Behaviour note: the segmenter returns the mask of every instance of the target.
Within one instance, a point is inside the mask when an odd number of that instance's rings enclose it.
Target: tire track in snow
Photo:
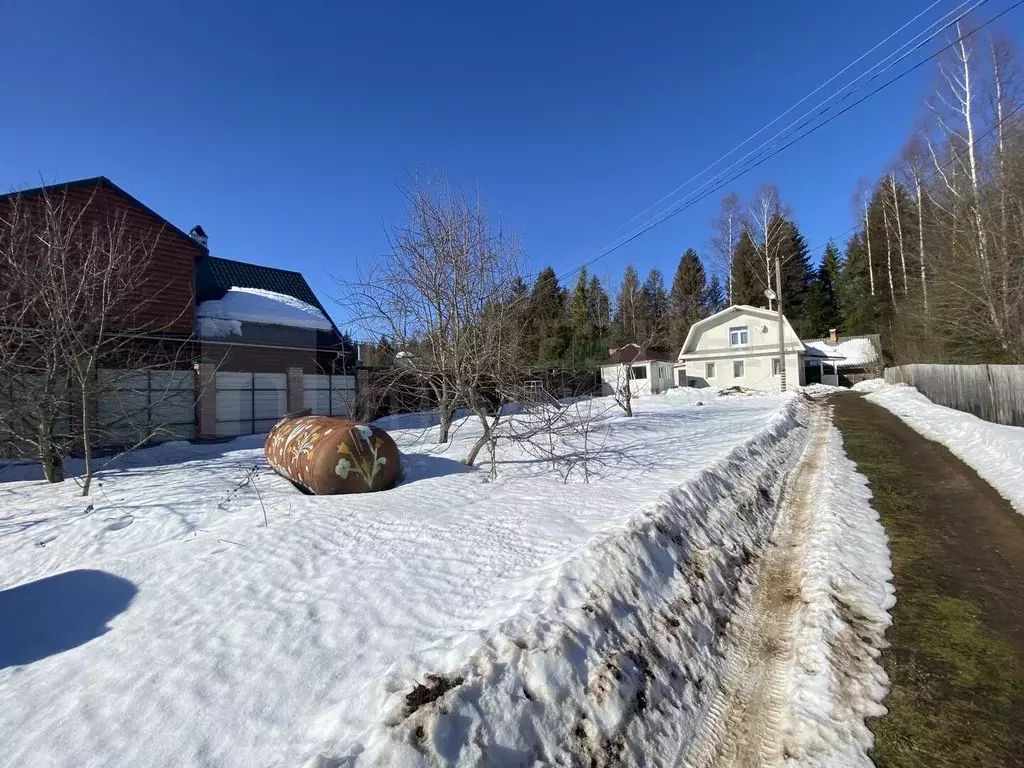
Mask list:
[[[810,530],[813,501],[819,486],[831,421],[831,407],[818,406],[814,410],[810,436],[798,464],[783,490],[779,513],[768,550],[763,558],[746,620],[734,623],[735,631],[722,687],[711,704],[712,721],[704,730],[705,737],[692,745],[681,764],[689,768],[768,768],[785,764],[782,722],[787,706],[787,683],[795,660],[794,635],[801,594],[804,544]]]

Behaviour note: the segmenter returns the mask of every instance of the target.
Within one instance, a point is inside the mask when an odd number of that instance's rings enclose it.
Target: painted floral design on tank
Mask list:
[[[382,442],[380,438],[374,438],[372,430],[368,426],[362,425],[356,425],[350,429],[350,433],[357,438],[352,441],[356,448],[356,452],[352,451],[346,443],[339,444],[337,450],[340,455],[334,471],[341,479],[346,479],[353,473],[362,479],[369,490],[373,490],[373,482],[381,467],[387,463],[387,457],[378,455]]]

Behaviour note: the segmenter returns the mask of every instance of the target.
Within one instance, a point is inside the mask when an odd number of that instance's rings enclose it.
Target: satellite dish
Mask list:
[[[776,293],[771,289],[769,288],[764,291],[764,296],[770,300],[774,300],[776,297]]]

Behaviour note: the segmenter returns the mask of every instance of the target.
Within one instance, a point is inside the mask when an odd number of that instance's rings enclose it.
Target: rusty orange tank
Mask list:
[[[392,487],[397,480],[400,468],[399,451],[394,441],[385,431],[373,426],[328,416],[287,416],[273,427],[265,444],[266,458],[275,471],[314,494],[356,493],[385,490]]]

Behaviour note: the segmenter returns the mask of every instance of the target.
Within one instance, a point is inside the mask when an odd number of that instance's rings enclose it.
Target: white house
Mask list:
[[[600,367],[602,395],[611,395],[621,388],[629,377],[632,396],[658,394],[676,386],[673,376],[673,365],[667,358],[653,354],[643,353],[637,344],[628,344],[620,348],[609,350],[610,356]]]
[[[690,329],[678,358],[677,369],[685,369],[686,379],[691,386],[743,387],[755,390],[776,390],[780,388],[781,371],[777,312],[745,305],[734,305],[696,323]],[[783,347],[787,387],[804,385],[804,356],[808,352],[787,319],[783,317]]]

